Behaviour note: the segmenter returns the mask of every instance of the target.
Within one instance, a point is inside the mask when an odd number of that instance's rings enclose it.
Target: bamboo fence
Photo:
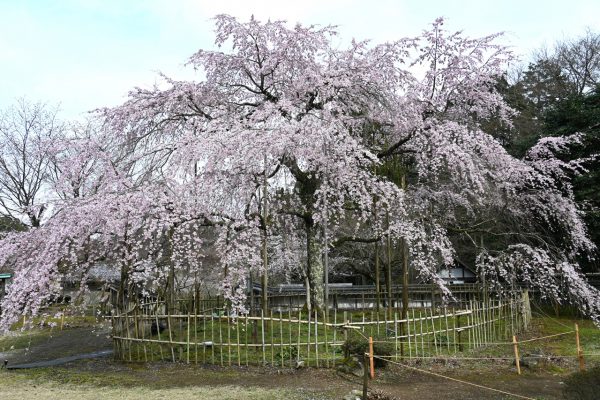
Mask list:
[[[126,361],[148,361],[169,360],[175,362],[213,364],[224,366],[256,365],[333,367],[345,357],[343,346],[348,339],[373,338],[376,347],[385,345],[391,359],[420,359],[451,355],[508,340],[513,336],[527,329],[531,318],[528,295],[524,293],[513,298],[484,301],[471,301],[463,308],[411,309],[407,318],[400,319],[397,312],[389,313],[385,310],[349,311],[312,312],[287,310],[251,315],[237,315],[226,308],[204,307],[211,304],[192,300],[187,307],[180,307],[177,313],[169,314],[163,302],[138,302],[126,312],[111,316],[113,328],[112,335],[116,358]]]

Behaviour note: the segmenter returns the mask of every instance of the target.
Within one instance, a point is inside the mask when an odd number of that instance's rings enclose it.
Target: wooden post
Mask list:
[[[63,314],[62,312],[61,317],[60,329],[61,331],[63,330],[65,315],[63,310]],[[25,320],[25,315],[24,317],[24,322]]]
[[[575,327],[576,345],[577,353],[579,364],[579,370],[581,371],[585,371],[585,365],[584,358],[582,350],[580,343],[579,330],[578,325],[579,324],[575,323]]]
[[[518,375],[521,375],[520,362],[519,356],[518,343],[515,335],[513,335],[513,345],[515,357],[516,366]]]
[[[370,374],[370,378],[373,379],[375,378],[374,364],[373,351],[373,338],[371,337],[369,337],[369,362]]]

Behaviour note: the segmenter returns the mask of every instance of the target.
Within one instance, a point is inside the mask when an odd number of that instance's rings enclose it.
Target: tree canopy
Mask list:
[[[560,299],[571,299],[593,318],[599,319],[600,295],[580,276],[577,258],[594,250],[573,197],[569,174],[578,170],[579,163],[558,157],[580,135],[541,140],[521,160],[512,156],[485,129],[490,118],[509,126],[514,113],[497,90],[497,82],[513,55],[498,43],[499,34],[474,39],[444,30],[441,18],[419,36],[382,44],[357,41],[342,49],[332,44],[335,28],[297,25],[291,29],[285,22],[239,21],[225,14],[215,17],[217,50],[200,50],[188,60],[202,78],[194,81],[176,81],[163,76],[164,83],[149,90],[136,88],[122,106],[98,111],[102,122],[95,133],[54,148],[61,173],[55,181],[56,191],[86,181],[84,195],[56,197],[53,216],[41,227],[7,237],[0,242],[0,265],[10,263],[15,271],[14,283],[3,304],[2,326],[6,328],[22,313],[37,313],[63,276],[78,276],[84,280],[93,263],[108,260],[121,271],[122,282],[168,281],[177,270],[220,277],[223,293],[239,311],[245,312],[245,287],[248,274],[296,268],[305,276],[312,306],[323,306],[324,256],[333,247],[349,241],[376,243],[386,236],[407,246],[411,267],[424,278],[433,281],[449,294],[437,272],[441,266],[451,264],[456,250],[450,235],[457,232],[471,239],[478,233],[499,239],[479,255],[478,267],[493,285],[517,279]],[[214,249],[219,254],[220,268],[207,269],[201,261],[207,255],[202,230],[208,228],[217,233]],[[83,167],[93,161],[93,174]]]

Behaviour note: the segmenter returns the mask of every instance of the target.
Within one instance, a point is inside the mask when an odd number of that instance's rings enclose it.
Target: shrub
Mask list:
[[[564,388],[563,389],[564,398],[571,400],[593,400],[598,399],[598,391],[600,387],[600,366],[597,366],[586,371],[574,373],[566,379]]]
[[[368,352],[369,348],[368,341],[363,337],[356,335],[350,335],[342,346],[345,358],[349,358],[351,356],[356,356],[361,360],[363,359],[363,355]],[[395,349],[393,343],[383,342],[386,338],[373,338],[374,342],[373,349],[374,355],[386,357],[393,355]],[[387,362],[381,359],[375,358],[374,363],[376,367],[385,367]]]

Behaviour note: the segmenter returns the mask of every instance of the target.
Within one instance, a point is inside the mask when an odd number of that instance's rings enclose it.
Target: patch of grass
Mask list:
[[[176,388],[153,388],[138,386],[124,386],[119,383],[118,387],[103,387],[101,398],[117,398],[126,400],[141,399],[158,399],[183,400],[191,399],[208,400],[217,399],[240,400],[251,400],[299,399],[298,395],[284,389],[269,389],[253,387],[228,386],[191,386]],[[67,383],[52,381],[45,381],[44,370],[36,379],[35,375],[26,375],[4,372],[0,373],[0,378],[2,382],[2,398],[22,399],[33,398],[39,399],[84,400],[99,399],[98,387],[90,385],[87,379],[81,382],[71,380]]]
[[[2,352],[29,348],[47,340],[51,335],[52,331],[49,329],[32,329],[32,330],[4,335],[0,337],[0,351]]]

